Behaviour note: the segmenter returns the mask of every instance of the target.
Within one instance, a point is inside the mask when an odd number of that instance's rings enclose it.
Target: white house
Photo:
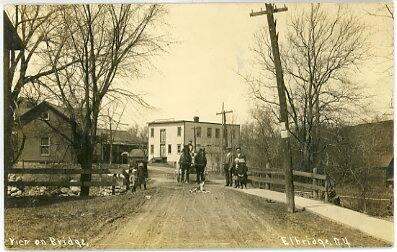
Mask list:
[[[181,151],[184,145],[192,144],[193,148],[197,148],[201,147],[205,149],[207,156],[208,163],[207,167],[214,170],[220,167],[221,154],[223,137],[223,127],[221,123],[200,122],[198,117],[194,117],[194,121],[178,120],[171,120],[155,121],[148,123],[149,140],[148,147],[148,156],[149,160],[159,160],[161,159],[169,163],[174,164],[178,162]],[[238,146],[240,143],[240,125],[234,124],[227,124],[226,126],[227,146],[234,147]]]

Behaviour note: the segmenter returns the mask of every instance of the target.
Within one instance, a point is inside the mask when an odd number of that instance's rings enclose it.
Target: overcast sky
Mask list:
[[[140,93],[145,93],[144,99],[155,109],[147,110],[126,109],[123,122],[131,124],[136,123],[143,125],[151,120],[170,118],[190,120],[196,115],[203,121],[220,122],[221,118],[215,114],[221,110],[222,102],[225,102],[225,107],[234,111],[233,118],[228,119],[241,124],[249,120],[249,110],[253,105],[248,93],[248,86],[236,73],[249,70],[252,57],[249,46],[253,46],[253,36],[259,29],[267,24],[265,15],[253,18],[249,16],[251,9],[258,10],[264,5],[256,4],[175,4],[168,6],[169,12],[167,20],[171,37],[176,43],[169,49],[169,53],[157,58],[153,62],[158,70],[151,69],[146,72],[146,77],[138,80],[133,80],[133,89]],[[365,86],[365,93],[374,95],[373,100],[373,108],[380,113],[388,112],[392,95],[391,62],[382,57],[374,57],[361,66],[361,70],[351,77]],[[365,11],[378,9],[382,5],[366,4],[350,4],[349,8],[364,18],[370,27],[371,41],[374,47],[373,51],[375,55],[387,55],[391,58],[391,49],[393,29],[392,21],[386,18],[369,16]],[[278,28],[281,34],[286,27],[285,23],[289,16],[300,9],[310,7],[302,4],[288,4],[289,11],[277,14]],[[331,11],[336,7],[331,4],[326,6]]]

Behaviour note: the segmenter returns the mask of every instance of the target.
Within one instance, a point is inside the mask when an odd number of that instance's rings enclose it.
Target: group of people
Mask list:
[[[246,163],[246,159],[245,155],[241,152],[241,148],[239,147],[236,148],[236,154],[233,153],[231,147],[227,147],[227,152],[225,156],[223,165],[226,183],[226,186],[233,186],[233,181],[235,188],[243,188],[243,187],[247,188],[247,184],[248,176],[247,174],[248,170]]]
[[[135,192],[138,186],[141,190],[143,185],[145,191],[147,189],[146,182],[147,184],[148,175],[147,162],[145,161],[138,161],[134,163],[136,164],[131,163],[129,167],[129,177],[128,179],[130,183],[130,187],[132,192]]]
[[[185,145],[182,150],[179,161],[178,182],[182,182],[189,183],[189,175],[192,168],[196,170],[196,182],[199,184],[205,182],[205,173],[207,164],[207,160],[205,150],[206,149],[200,148],[196,154],[189,146],[190,145]],[[246,163],[246,159],[245,155],[241,152],[241,148],[239,147],[236,148],[236,153],[234,154],[231,147],[226,147],[227,152],[225,156],[223,164],[226,182],[226,186],[233,186],[233,183],[236,188],[247,188],[247,184],[248,176],[247,174],[248,170]]]
[[[207,164],[207,161],[205,149],[199,148],[198,152],[194,153],[190,147],[189,149],[189,145],[185,145],[182,150],[179,161],[179,166],[180,170],[179,171],[178,182],[182,182],[189,183],[190,169],[195,169],[196,173],[196,182],[199,184],[205,181],[205,172]]]

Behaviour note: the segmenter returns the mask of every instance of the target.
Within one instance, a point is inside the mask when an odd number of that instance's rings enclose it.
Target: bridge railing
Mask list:
[[[17,181],[7,181],[7,186],[23,187],[28,186],[57,186],[61,187],[80,186],[112,186],[112,194],[115,194],[115,186],[126,186],[127,191],[130,185],[128,171],[127,173],[128,166],[124,165],[104,165],[98,166],[94,165],[92,169],[70,168],[13,168],[8,170],[8,174],[22,175],[22,179]],[[99,179],[91,179],[91,181],[85,181],[83,182],[70,179],[71,176],[76,175],[80,175],[85,174],[100,175]],[[108,175],[103,179],[102,175]]]
[[[317,173],[317,169],[314,168],[312,173],[293,170],[294,184],[294,188],[301,188],[306,191],[310,190],[313,194],[313,198],[318,198],[324,191],[325,200],[327,200],[328,191],[327,176],[322,174]],[[281,187],[285,186],[285,172],[281,170],[260,169],[256,169],[250,168],[248,174],[249,180],[251,181],[252,185],[258,187],[266,189],[271,190],[275,187]]]

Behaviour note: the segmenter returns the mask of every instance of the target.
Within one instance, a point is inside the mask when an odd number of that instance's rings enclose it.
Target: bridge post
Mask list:
[[[270,183],[266,182],[265,185],[265,189],[270,190]],[[268,178],[270,181],[270,176],[267,172],[265,176],[267,180]]]
[[[126,172],[123,170],[124,179],[126,187],[126,191],[127,193],[130,189],[130,183],[129,179],[130,173],[128,172]]]
[[[318,198],[318,193],[317,189],[313,188],[313,198],[316,199]],[[317,179],[313,176],[313,182],[312,180],[313,186],[317,186]],[[317,168],[313,168],[313,175],[315,175],[317,174]]]
[[[113,180],[112,191],[112,195],[115,195],[115,188],[116,178],[116,174],[113,174]]]
[[[325,202],[328,202],[328,177],[326,177],[325,184],[325,197],[324,198]]]

